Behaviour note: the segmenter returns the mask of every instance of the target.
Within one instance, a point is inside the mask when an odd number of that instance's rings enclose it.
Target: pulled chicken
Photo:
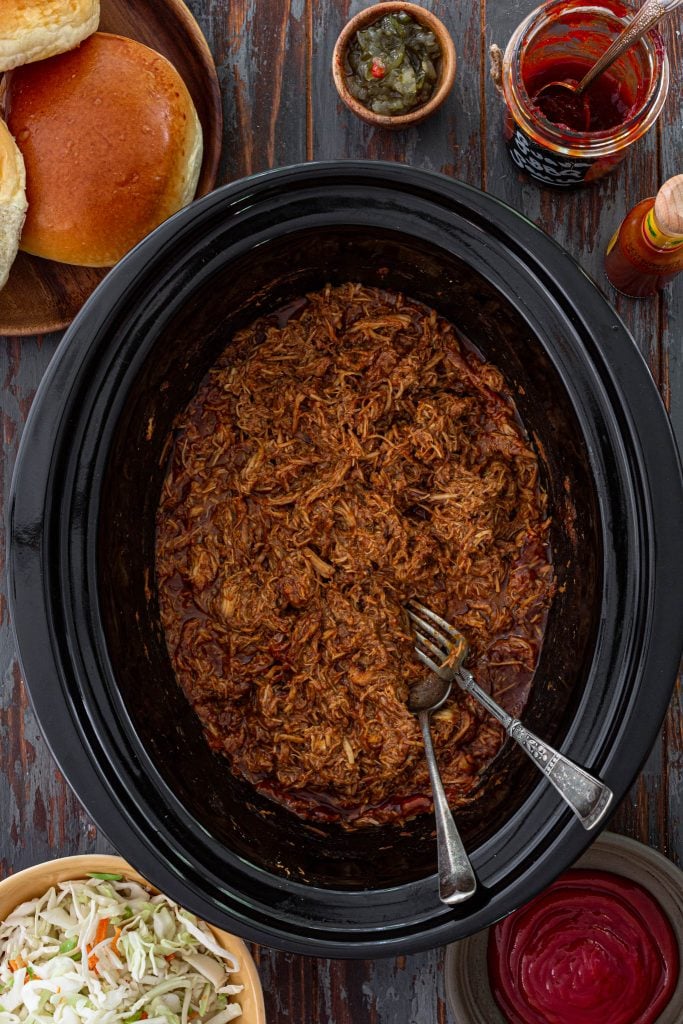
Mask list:
[[[232,771],[303,818],[355,827],[402,821],[432,807],[419,725],[406,706],[408,690],[425,672],[415,657],[404,604],[412,595],[455,624],[471,645],[468,664],[481,684],[514,715],[521,711],[528,694],[553,589],[545,495],[539,483],[539,466],[502,375],[433,310],[402,295],[349,283],[310,295],[280,315],[263,317],[236,334],[176,423],[172,452],[158,511],[156,569],[161,617],[176,677],[198,716],[210,747],[228,758]],[[434,745],[452,806],[472,800],[481,776],[505,738],[498,724],[455,686],[448,704],[433,717]]]

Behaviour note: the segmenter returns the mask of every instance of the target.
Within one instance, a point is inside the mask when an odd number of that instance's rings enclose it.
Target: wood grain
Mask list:
[[[564,244],[622,314],[648,362],[668,406],[680,444],[683,435],[683,275],[656,300],[630,300],[616,294],[602,273],[602,253],[626,207],[653,193],[663,179],[681,171],[680,155],[683,150],[683,19],[677,13],[665,28],[672,65],[671,91],[658,127],[639,143],[615,174],[587,189],[558,194],[521,178],[508,160],[501,139],[501,103],[488,78],[487,49],[493,40],[503,46],[520,20],[536,6],[536,0],[423,0],[446,23],[454,39],[459,60],[454,90],[439,112],[421,126],[394,135],[360,123],[339,101],[330,77],[332,45],[345,19],[368,5],[361,0],[191,0],[190,8],[210,42],[217,66],[224,107],[224,148],[219,180],[225,181],[275,165],[317,159],[368,157],[401,161],[453,175],[505,199]],[[389,960],[342,962],[300,957],[254,946],[263,983],[269,1024],[456,1024],[444,1001],[443,950]],[[0,700],[0,873],[61,854],[111,850],[105,838],[97,833],[55,769],[26,701],[16,666],[3,582],[0,597],[0,660],[3,684]],[[612,827],[643,841],[682,864],[683,719],[679,687],[659,739],[634,788],[621,807]],[[3,438],[2,486],[4,515],[11,472],[30,401],[58,339],[0,340]]]
[[[197,23],[182,0],[117,0],[102,0],[99,30],[135,38],[166,56],[179,71],[193,99],[203,130],[204,150],[197,195],[204,195],[215,186],[222,147],[222,119],[220,86],[209,46]],[[43,259],[19,252],[7,284],[0,294],[0,333],[23,336],[58,330],[67,326],[95,288],[106,275],[107,270],[72,266]]]

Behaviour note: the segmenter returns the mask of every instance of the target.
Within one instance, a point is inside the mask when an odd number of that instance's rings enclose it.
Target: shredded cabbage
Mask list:
[[[153,896],[138,884],[110,874],[57,884],[41,897],[18,906],[0,926],[0,1024],[133,1024],[144,1020],[148,1024],[226,1024],[242,1014],[239,1004],[231,999],[244,987],[230,983],[228,975],[240,969],[236,960],[217,943],[204,924],[162,895]]]

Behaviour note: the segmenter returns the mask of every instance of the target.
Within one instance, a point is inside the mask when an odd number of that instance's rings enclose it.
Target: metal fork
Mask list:
[[[468,645],[462,634],[445,620],[415,600],[410,601],[406,611],[414,626],[417,643],[415,651],[420,661],[441,679],[449,683],[455,681],[490,712],[503,726],[508,735],[519,745],[548,779],[587,830],[592,829],[603,820],[613,798],[613,793],[607,786],[532,733],[518,720],[509,715],[483,690],[478,686],[470,672],[462,667],[468,652]]]

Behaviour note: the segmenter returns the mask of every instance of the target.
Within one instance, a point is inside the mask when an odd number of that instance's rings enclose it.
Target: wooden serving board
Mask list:
[[[179,71],[192,97],[203,129],[204,152],[197,192],[198,197],[205,194],[215,186],[222,143],[222,114],[220,88],[213,58],[199,26],[182,0],[101,0],[100,30],[136,39],[166,56]],[[72,266],[36,257],[20,252],[12,268],[7,285],[0,292],[0,335],[33,335],[59,330],[68,325],[95,288],[106,275],[107,270]]]

